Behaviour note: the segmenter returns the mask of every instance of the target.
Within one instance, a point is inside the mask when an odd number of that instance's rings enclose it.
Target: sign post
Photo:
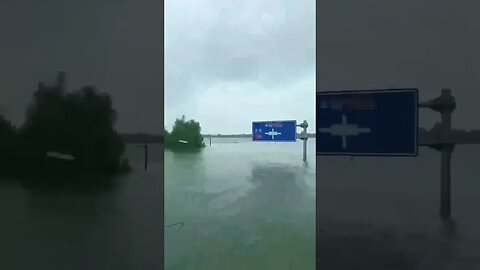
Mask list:
[[[305,120],[299,125],[296,126],[303,128],[303,130],[299,139],[303,140],[303,161],[306,162],[307,162],[307,143],[308,137],[307,132],[308,124],[306,120]]]
[[[443,220],[450,219],[451,215],[451,158],[455,144],[450,137],[452,123],[451,122],[451,116],[456,107],[456,103],[455,99],[452,95],[450,89],[442,89],[442,93],[441,96],[427,102],[418,103],[420,108],[429,108],[440,113],[441,115],[441,144],[429,145],[433,148],[441,152],[441,177],[440,182],[441,186],[440,193],[440,214]]]
[[[452,114],[456,107],[456,102],[450,89],[443,89],[440,96],[426,102],[418,102],[418,89],[393,89],[391,90],[350,91],[328,92],[317,92],[317,155],[348,155],[371,156],[417,156],[417,145],[430,147],[441,152],[440,207],[440,215],[442,219],[447,220],[451,219],[451,162],[452,154],[456,144],[480,144],[480,138],[474,134],[458,136],[452,131]],[[418,108],[428,108],[441,114],[441,120],[439,133],[433,130],[418,139]],[[455,130],[460,132],[469,133],[464,130]]]
[[[302,127],[303,131],[299,139],[303,140],[303,161],[306,162],[307,160],[307,131],[308,123],[305,121],[297,126],[296,120],[290,120],[286,121],[270,121],[252,122],[252,136],[253,141],[280,142],[297,142],[297,127]]]

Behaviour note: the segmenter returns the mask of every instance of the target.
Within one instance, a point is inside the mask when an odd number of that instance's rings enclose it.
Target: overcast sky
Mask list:
[[[480,129],[480,122],[477,117],[480,113],[480,16],[478,16],[480,8],[478,1],[414,0],[391,1],[369,0],[323,0],[318,2],[319,7],[317,15],[320,21],[317,30],[319,41],[317,45],[318,59],[317,90],[367,89],[384,88],[418,87],[423,100],[438,96],[443,88],[451,88],[457,100],[457,109],[454,113],[453,126],[457,128],[473,128]],[[420,125],[429,128],[440,119],[439,114],[421,110]]]
[[[203,132],[207,134],[251,133],[251,121],[264,120],[306,120],[314,127],[315,113],[315,0],[241,0],[166,0],[165,8],[165,126],[170,130],[175,119],[184,115],[189,119],[194,119],[200,122]]]
[[[163,128],[163,99],[161,78],[162,70],[162,38],[161,34],[162,20],[161,11],[162,1],[154,0],[86,0],[82,1],[66,0],[1,0],[0,5],[0,106],[6,111],[5,115],[17,124],[21,124],[24,119],[26,106],[30,101],[39,81],[54,81],[58,70],[67,71],[67,89],[74,90],[88,84],[96,85],[100,91],[111,94],[115,107],[119,113],[118,130],[122,132],[144,132],[159,133]]]
[[[434,97],[445,87],[452,88],[458,104],[454,117],[454,126],[461,128],[480,128],[475,116],[480,114],[480,52],[480,18],[478,1],[415,0],[393,1],[367,0],[317,0],[319,10],[315,15],[315,1],[309,0],[237,0],[165,0],[165,52],[161,51],[162,0],[95,0],[77,1],[55,0],[2,0],[0,4],[0,105],[6,116],[18,124],[23,122],[26,107],[39,80],[53,80],[58,70],[66,70],[69,90],[88,84],[98,85],[99,91],[111,93],[119,116],[118,129],[123,132],[160,132],[163,128],[162,62],[160,56],[165,55],[165,126],[170,128],[175,118],[183,115],[200,121],[205,133],[241,133],[250,131],[251,120],[292,119],[314,121],[314,90],[326,90],[419,87],[422,99]],[[429,127],[438,117],[435,113],[421,113],[421,125]],[[315,16],[321,21],[317,28],[318,43],[315,49]],[[318,77],[315,81],[315,56],[318,56]]]

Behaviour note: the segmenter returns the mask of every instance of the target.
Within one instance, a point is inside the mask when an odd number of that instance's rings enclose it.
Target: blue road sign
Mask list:
[[[252,129],[253,141],[264,141],[287,142],[296,142],[296,129],[297,125],[295,120],[290,120],[288,121],[272,121],[252,122]]]
[[[316,155],[344,155],[367,156],[416,156],[418,147],[417,141],[418,131],[418,89],[389,89],[383,90],[342,91],[328,92],[317,92],[316,99]]]

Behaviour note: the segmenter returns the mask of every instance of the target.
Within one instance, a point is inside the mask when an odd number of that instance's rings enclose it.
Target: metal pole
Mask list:
[[[307,162],[307,138],[304,138],[303,141],[303,161],[306,162]],[[305,128],[304,130],[306,130]]]
[[[442,219],[447,220],[451,218],[451,160],[452,154],[455,144],[451,140],[450,136],[451,132],[452,116],[452,112],[455,110],[456,106],[455,98],[453,97],[450,89],[442,89],[441,96],[430,101],[420,103],[419,106],[425,108],[429,108],[440,113],[441,115],[441,127],[440,131],[442,140],[440,145],[435,145],[431,147],[441,152],[441,166],[440,170],[441,175],[440,184],[440,215]]]
[[[442,97],[444,101],[441,112],[441,118],[443,145],[441,152],[441,208],[440,212],[442,219],[450,219],[451,215],[451,158],[454,146],[453,144],[449,143],[450,141],[449,134],[451,133],[452,119],[452,113],[455,107],[455,104],[453,100],[450,89],[442,89]]]
[[[145,144],[144,146],[145,152],[144,150],[145,154],[145,159],[144,157],[145,161],[145,166],[144,164],[145,168],[145,172],[147,170],[148,164],[148,144]]]
[[[441,175],[440,208],[440,214],[442,219],[446,220],[450,219],[451,215],[451,159],[453,148],[453,144],[448,145],[444,145],[441,151]]]
[[[306,120],[305,120],[299,125],[296,126],[304,128],[303,129],[303,131],[301,135],[300,139],[303,140],[303,161],[306,162],[307,162],[307,139],[308,141],[307,132],[308,124]]]
[[[143,144],[145,145],[136,145],[136,147],[143,148],[144,148],[144,168],[146,172],[148,165],[148,144]]]
[[[442,219],[449,219],[451,216],[451,159],[453,148],[453,144],[446,144],[449,139],[448,137],[450,133],[451,129],[451,125],[452,111],[446,107],[441,113],[442,135],[443,140],[445,144],[443,145],[441,152],[441,199],[441,215]],[[450,92],[446,89],[442,91],[442,95],[445,99],[449,96]]]

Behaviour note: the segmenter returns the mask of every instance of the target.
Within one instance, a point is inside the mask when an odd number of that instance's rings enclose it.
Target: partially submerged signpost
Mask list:
[[[302,140],[303,140],[303,161],[306,162],[307,162],[307,144],[308,136],[307,132],[308,124],[306,120],[305,120],[299,125],[296,126],[303,128],[303,130],[301,134],[300,135],[299,139]]]
[[[252,122],[252,137],[253,141],[276,142],[296,142],[297,138],[297,127],[302,127],[303,131],[298,138],[299,139],[303,140],[303,161],[306,162],[307,158],[306,151],[307,153],[307,131],[308,123],[305,121],[298,126],[296,120],[289,120],[285,121],[270,121]]]
[[[441,172],[440,215],[442,219],[450,219],[451,215],[451,155],[456,144],[480,144],[480,138],[472,136],[460,137],[454,136],[451,127],[451,115],[456,107],[456,103],[450,89],[443,89],[441,96],[426,102],[418,102],[418,89],[388,89],[386,90],[317,92],[317,113],[316,117],[317,133],[317,155],[384,156],[417,156],[417,146],[428,146],[441,152]],[[441,114],[440,135],[430,133],[418,138],[418,108],[429,108]]]
[[[441,139],[438,143],[425,144],[432,148],[441,152],[441,177],[440,182],[441,186],[440,193],[440,214],[443,219],[449,219],[451,216],[451,157],[455,144],[455,140],[450,136],[452,123],[451,122],[451,116],[456,107],[456,103],[455,99],[452,95],[450,89],[443,89],[441,96],[427,102],[418,103],[420,108],[429,108],[440,113],[441,115]]]

